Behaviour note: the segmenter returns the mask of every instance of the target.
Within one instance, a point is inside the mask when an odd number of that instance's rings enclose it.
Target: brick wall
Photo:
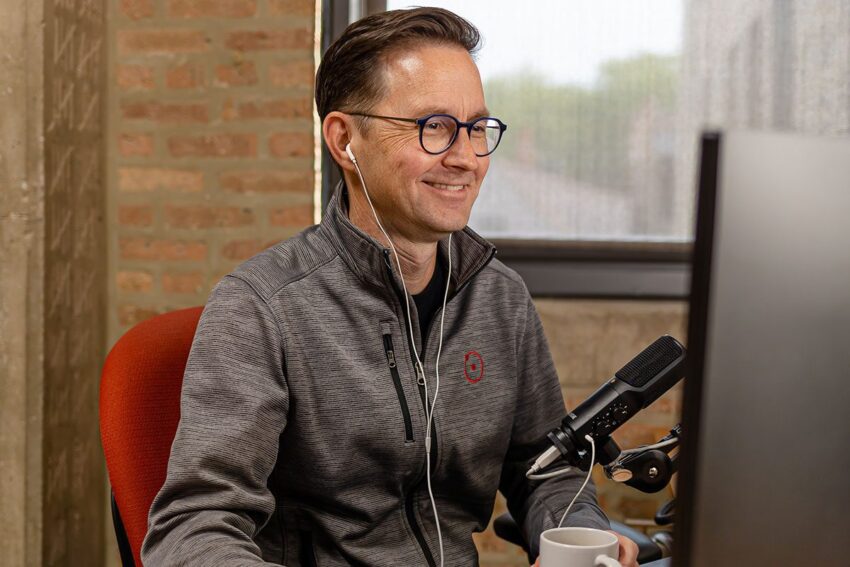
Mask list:
[[[157,313],[204,303],[211,287],[237,264],[313,222],[316,169],[312,86],[314,71],[316,0],[117,0],[110,3],[109,125],[108,156],[110,243],[109,346],[131,325]]]

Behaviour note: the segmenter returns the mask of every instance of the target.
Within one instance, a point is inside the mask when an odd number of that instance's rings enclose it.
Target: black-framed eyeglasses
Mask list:
[[[448,150],[455,141],[461,128],[465,128],[469,135],[472,146],[476,156],[483,157],[491,154],[497,147],[507,126],[498,119],[490,117],[481,117],[469,122],[463,122],[448,114],[431,114],[421,118],[406,118],[351,112],[347,114],[358,116],[414,123],[418,125],[420,146],[429,154],[438,155]]]

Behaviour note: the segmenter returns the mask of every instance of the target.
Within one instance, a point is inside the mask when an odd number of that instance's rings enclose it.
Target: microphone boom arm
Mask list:
[[[620,482],[647,493],[654,493],[660,491],[669,483],[672,476],[677,470],[677,452],[670,456],[671,451],[677,449],[682,430],[681,424],[677,424],[668,435],[653,444],[623,451],[608,463],[601,463],[607,477],[616,482]]]
[[[646,492],[656,492],[665,486],[675,471],[675,463],[662,448],[674,449],[682,429],[677,425],[666,438],[650,446],[622,451],[611,437],[611,433],[637,413],[651,404],[684,377],[685,348],[670,335],[664,335],[651,344],[621,369],[586,400],[564,418],[559,426],[548,433],[547,438],[553,445],[538,457],[527,474],[531,476],[561,458],[569,465],[587,471],[592,465],[587,437],[592,438],[596,451],[595,461],[603,465],[608,477]]]

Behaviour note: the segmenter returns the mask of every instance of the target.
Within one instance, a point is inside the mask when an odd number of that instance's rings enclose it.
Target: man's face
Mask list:
[[[352,146],[363,173],[371,199],[385,227],[413,241],[437,241],[448,233],[462,229],[467,224],[471,209],[489,165],[489,157],[476,157],[466,129],[461,129],[451,148],[442,154],[432,155],[424,151],[419,142],[418,126],[411,123],[370,118],[364,138]],[[426,46],[417,49],[403,50],[389,56],[385,76],[386,96],[369,113],[415,119],[434,113],[450,114],[463,122],[488,115],[478,68],[465,50],[454,46]]]

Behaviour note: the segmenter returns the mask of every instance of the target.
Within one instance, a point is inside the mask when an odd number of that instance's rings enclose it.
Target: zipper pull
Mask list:
[[[423,372],[418,364],[416,366],[417,381],[418,385],[423,386],[425,385],[425,381],[424,370]]]
[[[394,350],[387,350],[386,353],[389,367],[394,369],[397,365],[394,354]]]

